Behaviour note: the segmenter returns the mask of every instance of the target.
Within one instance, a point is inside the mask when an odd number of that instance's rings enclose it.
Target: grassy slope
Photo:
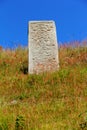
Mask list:
[[[49,74],[49,73],[36,76],[37,75],[28,75],[23,73],[27,70],[27,60],[28,54],[26,49],[24,49],[18,48],[18,49],[14,51],[8,50],[10,49],[3,51],[1,48],[0,53],[0,130],[76,130],[85,129],[87,130],[87,75],[87,47],[77,47],[73,49],[72,47],[63,47],[63,46],[59,49],[60,65],[60,70],[57,72]]]

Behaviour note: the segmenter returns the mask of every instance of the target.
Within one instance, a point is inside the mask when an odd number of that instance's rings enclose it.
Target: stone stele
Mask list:
[[[36,74],[44,72],[48,72],[51,71],[49,72],[57,71],[59,67],[58,51],[58,47],[57,40],[56,31],[55,22],[53,21],[30,21],[29,24],[29,32],[28,36],[29,54],[29,60],[28,73],[31,74]]]

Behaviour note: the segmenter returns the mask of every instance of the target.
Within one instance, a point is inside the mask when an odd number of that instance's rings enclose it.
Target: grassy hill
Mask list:
[[[38,75],[29,75],[27,74],[28,56],[28,52],[26,48],[22,48],[20,47],[15,50],[9,50],[11,49],[4,50],[0,47],[0,130],[87,130],[87,46],[77,46],[75,47],[64,45],[59,48],[60,69],[58,72],[50,73],[46,73]]]

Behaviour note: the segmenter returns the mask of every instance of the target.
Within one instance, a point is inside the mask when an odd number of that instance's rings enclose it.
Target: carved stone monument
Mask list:
[[[29,33],[28,37],[29,51],[29,60],[28,73],[31,74],[36,74],[44,72],[48,72],[50,71],[52,72],[58,70],[59,66],[58,52],[58,48],[56,32],[55,22],[53,21],[30,21],[29,24]]]

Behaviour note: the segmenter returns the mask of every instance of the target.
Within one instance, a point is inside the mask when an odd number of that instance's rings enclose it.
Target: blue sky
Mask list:
[[[56,24],[58,41],[59,43],[63,42],[67,42],[75,40],[82,40],[87,39],[87,0],[13,0],[0,0],[0,45],[4,47],[13,47],[17,44],[26,45],[27,47],[28,43],[28,21],[35,20],[54,20]]]

